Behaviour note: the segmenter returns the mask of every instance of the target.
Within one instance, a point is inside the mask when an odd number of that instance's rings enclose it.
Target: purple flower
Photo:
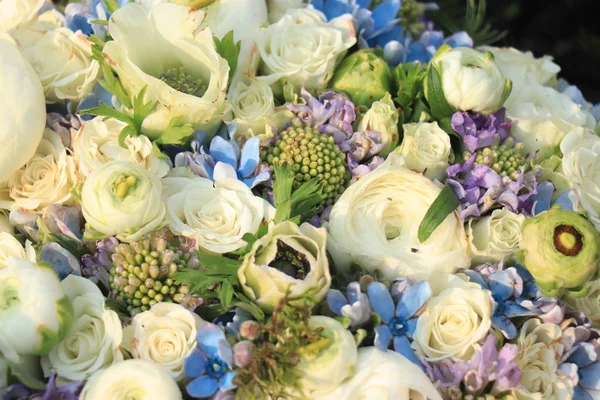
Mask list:
[[[370,320],[371,314],[371,307],[367,294],[361,292],[361,288],[359,282],[352,282],[347,286],[346,295],[342,294],[341,291],[334,289],[330,289],[327,294],[327,303],[331,311],[340,316],[348,318],[352,327],[360,327]]]
[[[72,138],[73,132],[79,130],[82,124],[81,118],[74,114],[69,114],[65,116],[55,112],[47,113],[47,121],[46,123],[47,127],[58,133],[64,146],[72,150]]]
[[[110,271],[113,266],[112,256],[119,242],[115,237],[111,237],[101,240],[96,243],[96,250],[94,254],[87,254],[82,257],[82,275],[90,280],[99,286],[103,287],[108,291],[110,288]]]
[[[74,382],[58,387],[56,384],[56,374],[52,374],[49,378],[49,380],[44,391],[42,392],[31,394],[31,390],[19,383],[10,385],[4,388],[0,388],[0,399],[7,400],[77,400],[83,387],[83,382]]]
[[[17,210],[12,210],[9,216],[10,223],[23,233],[29,236],[35,242],[44,242],[48,240],[46,236],[48,233],[61,234],[78,243],[82,243],[82,218],[79,209],[75,207],[63,206],[54,203],[39,214],[32,214]]]
[[[382,165],[385,160],[381,157],[377,156],[373,157],[372,160],[365,164],[365,163],[361,164],[355,161],[348,155],[348,166],[353,177],[352,181],[358,180],[362,176],[366,175],[374,170],[381,165]]]
[[[501,108],[500,110],[487,116],[482,114],[469,112],[457,112],[452,116],[451,123],[453,130],[457,132],[461,137],[465,147],[469,152],[474,152],[478,149],[498,144],[508,137],[512,122],[505,118],[506,108]]]

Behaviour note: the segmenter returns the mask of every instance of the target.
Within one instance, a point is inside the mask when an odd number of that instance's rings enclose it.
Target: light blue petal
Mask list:
[[[352,282],[347,286],[346,295],[350,304],[351,304],[356,302],[360,300],[362,292],[361,289],[360,284],[357,282]]]
[[[237,159],[236,155],[235,150],[231,143],[227,141],[219,136],[215,136],[211,142],[209,151],[211,156],[218,162],[222,162],[231,165],[234,169],[237,168]]]
[[[326,0],[311,0],[310,3],[313,8],[319,11],[323,12],[324,8],[324,1]]]
[[[395,312],[396,317],[407,319],[414,315],[425,303],[431,296],[432,292],[430,284],[426,281],[420,281],[405,291],[398,302]]]
[[[218,385],[217,380],[206,375],[204,375],[195,379],[186,386],[186,390],[191,397],[198,398],[207,398],[211,396],[218,391]]]
[[[185,376],[190,378],[194,378],[198,377],[202,375],[206,372],[207,360],[205,356],[200,349],[194,348],[188,357],[184,360],[184,372]]]
[[[537,185],[537,193],[530,198],[534,201],[533,214],[536,215],[544,211],[549,209],[551,205],[552,196],[554,192],[554,185],[549,181],[545,181]]]
[[[470,282],[476,283],[484,289],[489,289],[489,288],[484,278],[481,274],[476,271],[472,270],[465,270],[461,272],[466,275],[469,279]]]
[[[395,40],[387,42],[383,48],[384,54],[384,58],[389,65],[395,66],[399,64],[404,62],[406,58],[406,50],[403,44],[398,41]]]
[[[589,389],[600,390],[600,361],[599,361],[585,368],[579,370],[580,384],[583,388]]]
[[[60,280],[62,280],[71,274],[81,276],[81,268],[79,260],[75,257],[72,254],[55,242],[50,242],[44,245],[39,255],[40,260],[49,264],[56,272]]]
[[[242,180],[245,185],[252,189],[253,188],[260,183],[268,181],[272,175],[268,172],[266,171],[252,177],[248,178]]]
[[[560,206],[562,210],[573,211],[574,205],[571,196],[572,190],[569,190],[562,192],[557,198],[554,203],[554,205],[560,205]]]
[[[593,363],[593,362],[600,361],[597,354],[593,344],[584,342],[580,344],[574,352],[568,357],[568,361],[575,364],[580,368],[585,367]]]
[[[489,286],[492,293],[494,297],[503,300],[505,300],[512,296],[514,293],[515,286],[519,283],[514,280],[515,276],[519,277],[516,273],[512,274],[508,271],[504,270],[492,274],[489,280]]]
[[[509,318],[521,317],[528,316],[538,315],[541,311],[533,309],[533,310],[524,307],[512,301],[509,301],[505,303],[504,315]]]
[[[237,180],[238,176],[233,166],[223,162],[217,162],[214,169],[212,177],[214,181],[218,181],[226,179],[232,179]]]
[[[389,323],[394,316],[394,303],[388,288],[383,284],[379,282],[373,282],[369,284],[367,291],[372,308],[380,317],[383,322]]]
[[[218,355],[221,342],[226,342],[225,335],[223,331],[219,326],[212,324],[204,324],[198,328],[197,335],[197,341],[198,345],[207,357],[207,358],[211,358]]]
[[[383,29],[390,23],[396,19],[397,14],[401,7],[400,0],[387,0],[377,5],[373,10],[372,17],[375,22],[375,30],[378,31]]]
[[[454,48],[459,47],[468,47],[472,48],[474,44],[473,39],[469,36],[467,32],[461,31],[455,33],[451,36],[446,39],[446,44],[447,44]]]
[[[375,333],[374,346],[382,350],[387,350],[393,337],[390,328],[386,325],[380,325],[375,328]]]
[[[418,320],[418,318],[413,318],[406,321],[406,326],[407,330],[405,334],[406,334],[407,337],[412,338],[414,334]]]
[[[373,0],[357,0],[357,4],[358,4],[360,8],[370,8],[372,1]]]
[[[348,4],[348,1],[341,0],[331,1],[331,0],[325,2],[324,6],[323,11],[329,21],[340,16],[348,13],[352,13],[353,7]]]
[[[204,154],[199,154],[194,160],[197,165],[198,171],[194,171],[199,175],[205,177],[212,180],[214,172],[214,164],[215,166],[214,160],[210,155]],[[193,170],[196,169],[192,167]]]
[[[581,388],[581,387],[578,386],[574,388],[574,393],[573,400],[595,400],[588,392]]]
[[[345,296],[338,290],[334,289],[330,289],[327,294],[327,303],[331,311],[338,315],[341,315],[341,310],[343,306],[348,304]]]
[[[394,349],[397,353],[401,354],[411,361],[411,362],[420,367],[423,368],[422,364],[418,359],[414,352],[411,348],[409,340],[404,336],[396,336],[393,343]]]
[[[252,137],[245,143],[242,150],[240,164],[238,172],[244,178],[249,177],[256,169],[260,161],[260,139],[257,137]]]
[[[493,327],[501,331],[507,339],[512,339],[516,336],[517,330],[514,324],[507,318],[503,315],[495,315],[491,317]]]
[[[235,378],[236,373],[232,371],[226,373],[220,378],[219,383],[219,389],[224,392],[234,389],[237,386],[233,383],[233,379]]]

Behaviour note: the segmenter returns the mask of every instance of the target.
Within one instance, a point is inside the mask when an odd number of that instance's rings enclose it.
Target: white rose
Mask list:
[[[183,369],[184,360],[196,346],[196,340],[197,328],[205,322],[196,314],[175,303],[158,303],[149,310],[136,315],[131,324],[124,329],[124,337],[123,346],[132,356],[155,364],[164,368],[177,381],[181,381],[185,376]]]
[[[73,308],[61,285],[58,277],[52,268],[46,264],[36,264],[23,258],[9,257],[7,266],[0,270],[0,332],[0,352],[8,359],[14,362],[20,362],[21,356],[34,355],[40,355],[48,353],[53,347],[66,333],[72,323],[73,315]]]
[[[436,388],[423,371],[417,366],[400,354],[392,351],[383,351],[373,347],[363,347],[358,350],[358,361],[356,365],[356,372],[353,377],[341,384],[338,388],[327,395],[319,398],[321,400],[343,400],[347,399],[358,400],[442,400]]]
[[[466,230],[473,264],[492,263],[499,263],[504,257],[517,252],[522,237],[521,230],[521,226],[525,219],[523,215],[514,213],[505,209],[496,209],[488,216],[478,219],[469,219]]]
[[[15,233],[15,228],[11,224],[9,218],[8,212],[5,210],[0,210],[0,232],[4,232],[9,234],[12,235]]]
[[[258,78],[271,86],[277,82],[292,84],[298,92],[302,87],[307,89],[324,88],[328,82],[332,78],[336,64],[346,51],[356,43],[356,36],[350,14],[343,15],[328,22],[322,13],[313,9],[295,9],[290,11],[276,23],[260,31],[258,38],[258,50],[264,63],[264,69]]]
[[[103,370],[96,372],[86,383],[80,395],[80,400],[116,400],[131,399],[154,400],[182,400],[181,392],[176,383],[166,370],[155,364],[141,360],[127,360],[115,364]]]
[[[523,388],[512,392],[518,400],[560,400],[573,398],[574,390],[572,380],[560,371],[559,364],[561,357],[566,348],[561,342],[562,331],[559,325],[548,323],[543,323],[538,319],[533,318],[527,321],[521,328],[517,343],[519,350],[516,359],[517,366],[521,369],[522,375],[520,383]]]
[[[5,268],[8,264],[8,258],[11,257],[23,258],[36,263],[36,254],[31,242],[27,239],[25,247],[11,234],[4,232],[0,232],[0,269]]]
[[[246,242],[241,238],[247,233],[255,234],[262,223],[271,221],[275,214],[275,209],[266,200],[254,195],[250,189],[242,182],[232,179],[226,179],[213,182],[208,179],[198,177],[196,178],[165,178],[164,180],[169,192],[174,193],[166,200],[167,210],[167,219],[173,232],[177,234],[195,239],[197,247],[205,251],[222,254],[234,251],[246,246]]]
[[[152,173],[162,177],[166,175],[169,169],[168,162],[159,159],[153,151],[151,141],[144,135],[134,137],[128,136],[125,140],[126,148],[121,147],[118,142],[119,134],[126,124],[118,120],[110,118],[105,120],[104,117],[97,117],[89,121],[86,121],[75,135],[73,141],[74,158],[77,163],[78,169],[81,175],[86,177],[95,169],[111,161],[128,161],[134,164],[139,164]]]
[[[82,212],[87,223],[94,230],[106,236],[116,235],[120,240],[129,241],[135,241],[147,234],[161,227],[165,214],[165,206],[162,200],[162,185],[159,178],[139,165],[121,161],[114,161],[94,170],[87,178],[82,189]]]
[[[403,125],[403,138],[401,146],[395,151],[405,159],[407,167],[412,170],[423,174],[430,179],[436,179],[440,180],[445,177],[445,172],[449,164],[452,152],[449,135],[439,127],[437,122],[431,123],[421,123],[407,124]]]
[[[45,0],[2,0],[0,3],[0,32],[9,32],[22,25],[25,25],[33,20],[37,17],[39,11],[45,3]]]
[[[414,340],[412,347],[431,362],[447,358],[470,359],[479,343],[488,336],[491,326],[491,318],[494,312],[494,302],[489,291],[483,289],[477,284],[468,282],[460,276],[447,274],[434,275],[430,280],[433,296],[418,319],[415,331],[413,335]]]
[[[270,23],[273,24],[279,21],[289,10],[293,9],[297,9],[306,7],[305,0],[267,0],[268,12],[268,18]]]
[[[567,295],[562,298],[575,310],[582,311],[592,322],[594,328],[600,329],[600,279],[596,279],[589,282],[590,291],[585,297],[575,297]]]
[[[206,14],[202,11],[169,3],[156,5],[148,14],[139,4],[129,3],[112,13],[109,23],[109,32],[114,40],[107,42],[103,50],[105,58],[118,74],[121,81],[133,98],[146,86],[145,101],[158,101],[157,108],[143,121],[142,131],[153,139],[159,137],[174,118],[179,118],[181,123],[190,123],[195,130],[216,131],[228,108],[225,99],[227,88],[229,69],[227,62],[217,53],[210,29],[199,29]],[[173,87],[161,79],[171,82]]]
[[[379,156],[384,157],[398,145],[399,135],[398,125],[399,115],[398,111],[388,91],[381,100],[373,102],[370,109],[365,113],[360,122],[357,131],[372,131],[381,134],[381,143],[386,144],[378,154]]]
[[[329,238],[327,246],[337,269],[347,270],[354,261],[370,272],[378,269],[388,280],[403,276],[420,280],[444,272],[453,272],[457,269],[469,267],[471,259],[468,253],[466,236],[462,222],[456,212],[449,215],[425,242],[421,243],[418,238],[418,228],[425,214],[441,190],[440,186],[422,175],[407,169],[404,159],[396,153],[391,153],[386,161],[374,171],[349,186],[332,208],[328,228]]]
[[[523,143],[528,154],[539,150],[542,157],[546,157],[557,151],[559,145],[566,134],[577,127],[585,127],[593,129],[595,124],[593,117],[565,95],[551,88],[533,84],[522,87],[519,91],[509,98],[505,105],[507,112],[507,117],[513,120],[511,134],[519,141]]]
[[[74,306],[74,321],[73,325],[65,337],[42,360],[42,364],[46,377],[56,371],[59,385],[75,381],[83,381],[99,370],[114,363],[123,361],[123,356],[119,347],[123,336],[121,324],[117,313],[105,307],[105,298],[97,286],[86,278],[73,275],[69,275],[60,284]]]

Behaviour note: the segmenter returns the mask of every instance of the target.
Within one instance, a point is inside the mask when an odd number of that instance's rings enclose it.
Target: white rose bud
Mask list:
[[[499,263],[504,257],[517,252],[522,237],[521,230],[521,226],[525,219],[523,215],[514,213],[505,209],[496,209],[488,216],[478,219],[470,219],[466,229],[473,265],[485,263]]]
[[[585,297],[575,297],[568,295],[564,296],[563,298],[567,303],[570,306],[575,310],[582,311],[592,322],[594,328],[600,329],[600,279],[596,279],[589,282],[590,291]]]
[[[205,322],[196,314],[175,303],[158,303],[149,310],[136,315],[130,325],[125,328],[123,346],[133,357],[147,361],[164,368],[177,381],[181,381],[185,376],[183,369],[184,360],[196,346],[196,340],[197,328]]]
[[[442,180],[445,176],[445,172],[448,166],[453,153],[448,134],[440,128],[437,122],[431,123],[421,123],[407,124],[403,125],[403,139],[399,148],[394,150],[405,159],[407,167],[412,170],[424,174],[427,178]]]
[[[162,185],[159,178],[142,167],[138,165],[120,161],[114,161],[94,170],[87,178],[82,189],[82,212],[88,225],[94,230],[106,236],[116,235],[122,241],[135,241],[147,234],[161,227],[166,212],[164,203],[161,198],[162,192]]]
[[[399,114],[396,108],[389,92],[388,91],[382,99],[373,103],[370,108],[363,116],[358,127],[358,131],[373,131],[381,134],[381,142],[386,144],[378,154],[378,156],[385,157],[398,145],[399,135],[398,124]]]
[[[27,239],[25,247],[11,234],[4,232],[0,232],[0,269],[5,268],[8,264],[9,257],[14,257],[26,259],[33,262],[36,262],[36,254],[31,242]]]

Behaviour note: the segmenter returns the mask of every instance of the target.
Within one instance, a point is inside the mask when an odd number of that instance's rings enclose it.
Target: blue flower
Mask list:
[[[387,349],[393,339],[393,346],[395,351],[403,355],[416,364],[422,366],[410,346],[410,340],[415,330],[418,318],[415,315],[423,306],[431,296],[432,291],[431,287],[427,281],[421,281],[411,286],[407,285],[406,289],[397,294],[398,300],[394,307],[394,300],[387,287],[383,284],[379,282],[372,282],[367,289],[368,297],[372,308],[379,316],[381,320],[381,324],[375,328],[375,338],[374,345],[378,348],[383,350]]]
[[[116,97],[106,90],[100,84],[96,83],[93,92],[85,96],[77,106],[77,111],[79,111],[101,106],[101,103],[111,106],[117,110],[120,106]],[[91,120],[95,117],[90,114],[80,114],[80,118],[85,121]]]
[[[537,185],[537,193],[532,196],[534,203],[532,215],[536,215],[551,208],[556,205],[560,205],[561,209],[572,211],[573,209],[573,202],[571,198],[572,190],[567,190],[559,194],[553,203],[552,199],[555,189],[554,185],[549,181],[545,181]]]
[[[353,327],[358,327],[369,321],[371,314],[371,308],[367,294],[361,292],[360,284],[357,282],[352,282],[347,286],[346,295],[345,297],[339,290],[333,289],[329,289],[327,296],[327,303],[332,312],[340,316],[345,317],[350,319],[350,325]]]
[[[564,363],[560,365],[560,370],[572,379],[575,383],[574,394],[574,400],[590,400],[594,399],[600,389],[600,339],[597,338],[587,342],[577,343],[570,352]]]
[[[184,372],[187,378],[194,378],[186,387],[188,394],[194,398],[207,398],[212,396],[218,392],[221,394],[232,390],[236,387],[233,382],[236,373],[232,371],[233,363],[233,351],[230,345],[227,341],[223,331],[219,326],[212,324],[205,324],[198,329],[197,338],[198,347],[194,349],[190,355],[185,359],[184,366]]]
[[[107,21],[110,15],[103,0],[86,0],[83,2],[77,2],[68,4],[64,11],[65,17],[66,27],[75,32],[80,32],[87,36],[94,34],[102,39],[106,39],[107,27],[104,25],[91,23],[92,21],[99,20]],[[120,8],[129,2],[129,0],[116,0]]]

